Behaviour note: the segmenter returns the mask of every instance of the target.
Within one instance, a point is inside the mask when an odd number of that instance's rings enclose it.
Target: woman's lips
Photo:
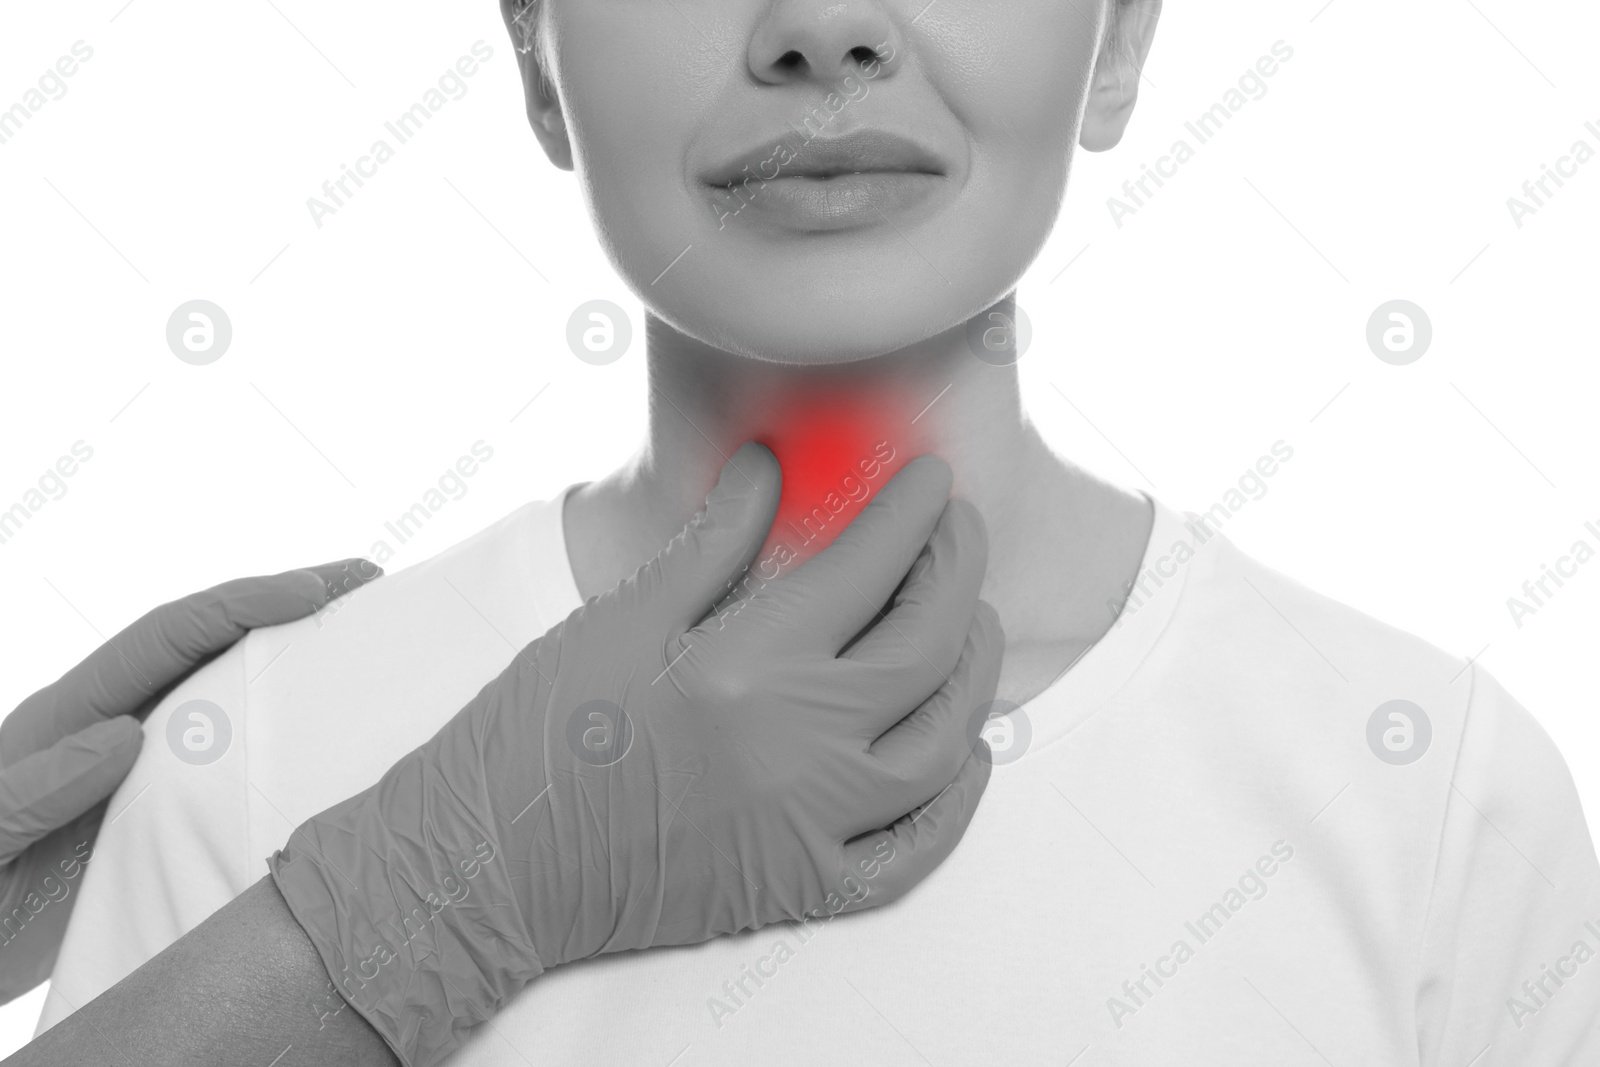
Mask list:
[[[946,167],[937,154],[908,137],[885,130],[862,129],[835,138],[803,140],[792,132],[770,146],[738,154],[733,161],[708,171],[703,179],[712,190],[713,208],[723,229],[739,218],[754,217],[798,231],[833,231],[881,222],[894,212],[908,210],[937,191],[946,179]]]
[[[769,181],[754,181],[731,189],[717,188],[718,218],[725,226],[744,216],[756,216],[796,230],[833,231],[877,223],[928,198],[943,181],[942,176],[917,172],[895,171],[874,171],[825,177],[785,176]]]

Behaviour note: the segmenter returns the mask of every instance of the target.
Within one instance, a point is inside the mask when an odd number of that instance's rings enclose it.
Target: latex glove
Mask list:
[[[958,841],[988,780],[987,753],[969,723],[994,693],[1004,644],[996,614],[976,598],[986,565],[986,538],[975,508],[948,498],[952,476],[943,461],[924,456],[903,469],[829,549],[774,582],[753,579],[706,617],[755,557],[775,515],[781,477],[771,453],[752,443],[735,454],[700,513],[663,553],[614,590],[592,599],[528,647],[430,740],[391,768],[376,786],[307,821],[270,862],[276,883],[342,992],[408,1065],[435,1065],[542,970],[601,953],[704,941],[721,934],[885,903],[900,897],[938,865]]]
[[[156,608],[106,642],[55,682],[29,697],[0,723],[0,920],[0,992],[0,1004],[24,993],[49,977],[75,898],[75,881],[89,856],[105,811],[104,805],[131,768],[142,746],[141,719],[179,682],[255,627],[285,623],[310,614],[383,572],[367,560],[353,559],[269,576],[231,581]]]

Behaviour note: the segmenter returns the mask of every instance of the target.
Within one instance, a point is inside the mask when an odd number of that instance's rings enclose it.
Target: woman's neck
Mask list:
[[[1029,675],[1047,675],[1056,660],[1087,648],[1111,624],[1107,598],[1121,602],[1121,585],[1137,571],[1150,524],[1145,500],[1090,477],[1050,452],[1022,411],[1015,366],[996,366],[979,359],[969,347],[964,326],[897,353],[859,362],[812,367],[762,362],[711,349],[652,318],[648,326],[649,437],[631,464],[570,497],[566,519],[569,549],[580,590],[586,596],[610,587],[653,556],[700,509],[726,458],[748,439],[771,447],[785,473],[778,517],[759,558],[804,560],[827,546],[901,466],[922,453],[936,453],[952,466],[955,494],[975,504],[989,527],[990,561],[982,595],[997,608],[1008,633],[1008,670],[1016,650],[1032,647],[1042,661]],[[1049,683],[1034,677],[1013,690]]]

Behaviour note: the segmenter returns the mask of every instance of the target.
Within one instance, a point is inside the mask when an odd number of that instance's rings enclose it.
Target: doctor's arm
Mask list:
[[[338,996],[310,939],[295,920],[270,877],[265,877],[122,981],[29,1044],[6,1063],[22,1065],[105,1065],[111,1067],[248,1063],[286,1067],[314,1064],[391,1065],[400,1063],[376,1031]]]

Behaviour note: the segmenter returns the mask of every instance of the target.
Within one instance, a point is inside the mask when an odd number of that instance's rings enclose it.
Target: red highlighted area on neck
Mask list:
[[[854,396],[841,396],[831,391],[786,398],[776,418],[765,419],[764,431],[755,438],[773,452],[782,469],[783,481],[777,516],[754,569],[767,579],[787,571],[826,548],[903,466],[915,457],[912,428],[899,412]]]

